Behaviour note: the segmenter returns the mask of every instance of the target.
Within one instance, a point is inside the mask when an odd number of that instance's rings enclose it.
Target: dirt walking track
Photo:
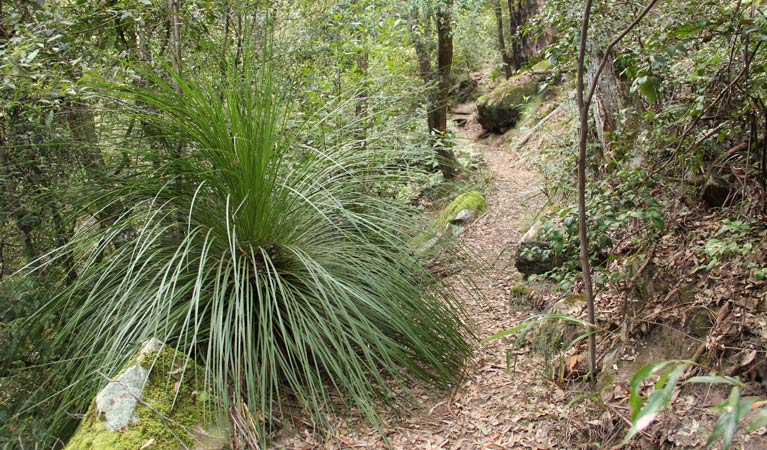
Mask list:
[[[451,392],[435,392],[416,389],[417,404],[404,416],[384,418],[384,430],[391,447],[395,449],[553,449],[577,447],[571,439],[583,429],[570,421],[564,391],[545,376],[543,357],[521,347],[512,350],[508,340],[502,339],[478,348],[460,385]],[[458,132],[457,145],[468,146],[482,154],[492,178],[487,198],[490,210],[470,225],[460,238],[487,266],[472,276],[485,298],[480,301],[460,288],[456,288],[469,314],[474,319],[478,336],[485,338],[512,327],[530,315],[529,311],[517,311],[509,302],[510,287],[521,278],[510,262],[514,251],[508,247],[518,242],[525,227],[544,201],[540,192],[542,177],[535,170],[525,167],[528,163],[504,150],[497,140],[480,138],[481,127],[472,119]],[[380,449],[386,446],[375,428],[341,420],[329,435],[324,436],[322,444],[317,444],[317,437],[305,430],[303,438],[296,434],[283,448],[304,449]]]

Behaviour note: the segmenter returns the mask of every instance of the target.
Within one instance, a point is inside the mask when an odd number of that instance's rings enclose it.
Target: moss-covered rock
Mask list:
[[[134,359],[123,369],[118,377],[107,385],[90,407],[79,428],[64,450],[177,450],[185,448],[199,450],[225,449],[227,441],[223,427],[213,425],[215,421],[206,408],[204,397],[203,370],[183,355],[155,341],[150,341]]]
[[[438,223],[439,229],[444,229],[447,225],[456,220],[460,213],[465,210],[469,211],[477,216],[487,211],[488,207],[485,197],[478,191],[470,191],[460,195],[455,199],[443,210]]]
[[[471,191],[460,195],[444,208],[439,218],[426,228],[427,229],[417,235],[411,242],[412,247],[419,253],[427,253],[433,248],[447,237],[459,235],[463,231],[464,226],[489,209],[486,201],[483,195],[478,191]]]
[[[545,354],[550,354],[565,351],[571,347],[574,343],[588,331],[581,325],[572,321],[552,317],[546,320],[541,321],[533,333],[533,348],[538,351]],[[552,306],[549,312],[552,315],[556,315],[567,316],[580,319],[587,306],[585,296],[581,294],[569,294]]]
[[[533,65],[530,71],[534,73],[534,74],[538,74],[545,73],[551,70],[551,65],[550,60],[546,58]]]
[[[497,133],[502,133],[514,126],[521,116],[527,99],[538,93],[539,83],[536,77],[528,73],[511,78],[497,87],[490,93],[481,97],[477,101],[477,119],[484,129]]]

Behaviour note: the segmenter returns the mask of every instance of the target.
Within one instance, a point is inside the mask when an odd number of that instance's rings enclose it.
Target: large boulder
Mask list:
[[[203,375],[205,371],[182,354],[154,339],[145,343],[140,351],[123,370],[100,391],[65,450],[136,450],[140,449],[161,450],[191,449],[196,450],[217,450],[226,448],[228,440],[224,427],[212,425],[210,410],[206,415],[205,393]]]
[[[708,174],[704,182],[701,192],[702,199],[708,208],[713,208],[731,206],[737,203],[740,199],[740,194],[738,190],[736,177],[728,169],[715,170]]]
[[[536,222],[521,239],[516,249],[514,259],[514,264],[516,268],[522,275],[527,276],[534,274],[543,274],[561,266],[565,261],[564,255],[555,251],[554,247],[551,243],[546,241],[543,224],[540,222]]]
[[[502,133],[513,127],[520,118],[528,98],[538,93],[539,84],[538,79],[532,74],[526,73],[509,79],[497,87],[491,92],[477,99],[477,119],[483,128],[494,133]]]

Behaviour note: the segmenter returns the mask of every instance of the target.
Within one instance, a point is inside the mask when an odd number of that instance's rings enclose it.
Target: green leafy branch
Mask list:
[[[636,372],[630,383],[631,389],[629,401],[631,409],[631,419],[632,425],[623,442],[628,442],[637,434],[653,423],[658,415],[668,407],[679,384],[703,383],[708,384],[726,384],[732,386],[729,398],[713,408],[711,412],[720,413],[719,418],[705,446],[709,447],[721,438],[724,450],[729,448],[742,421],[751,410],[760,408],[747,425],[747,432],[751,432],[767,425],[767,400],[757,401],[742,398],[739,390],[745,386],[738,377],[723,376],[714,374],[692,377],[686,380],[681,380],[689,367],[701,366],[689,360],[671,360],[658,363],[646,364]],[[651,393],[646,397],[641,394],[642,388],[648,378],[659,373]]]

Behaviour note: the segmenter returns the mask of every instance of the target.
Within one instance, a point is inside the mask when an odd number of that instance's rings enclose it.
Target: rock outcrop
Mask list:
[[[528,98],[538,93],[539,83],[535,75],[527,73],[509,79],[497,87],[491,92],[477,99],[477,119],[484,129],[494,133],[503,133],[514,126],[520,118]]]
[[[201,378],[204,371],[194,362],[157,340],[149,340],[126,367],[100,391],[65,450],[178,450],[182,449],[207,450],[217,450],[226,448],[227,436],[222,427],[213,425],[211,414],[206,415],[204,383]]]
[[[550,271],[560,266],[564,263],[563,255],[557,253],[552,245],[544,239],[543,226],[539,223],[535,223],[521,239],[515,251],[514,264],[517,269],[522,275],[526,276],[534,274],[542,274]]]
[[[737,203],[740,199],[740,194],[737,188],[735,176],[729,170],[716,170],[709,174],[705,180],[701,192],[701,197],[708,208],[713,208],[731,206]]]

